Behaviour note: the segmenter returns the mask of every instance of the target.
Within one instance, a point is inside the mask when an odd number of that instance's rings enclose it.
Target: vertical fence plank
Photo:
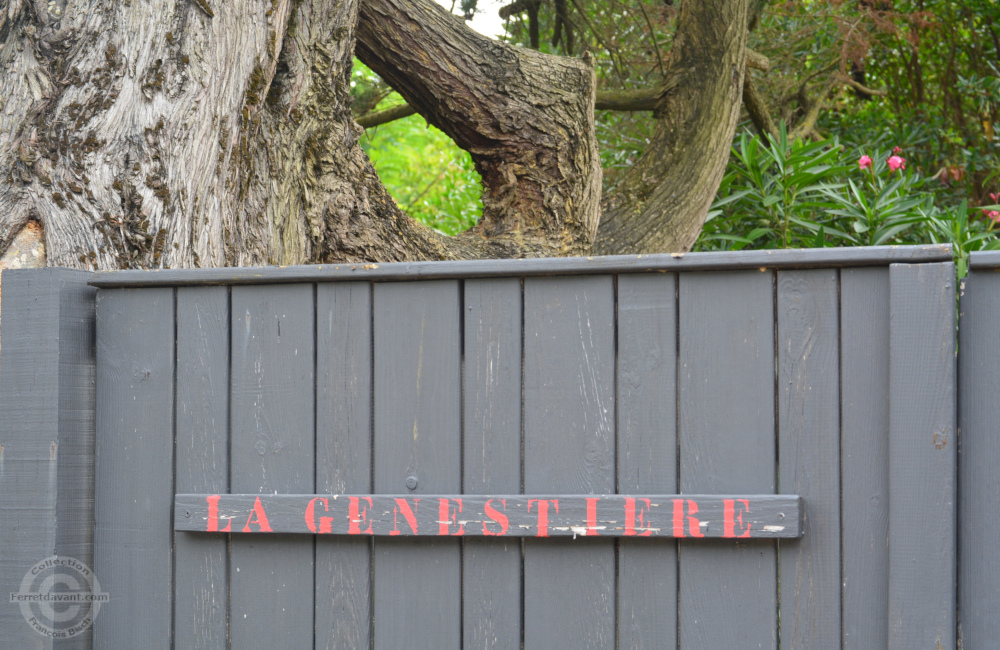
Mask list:
[[[676,421],[676,275],[619,275],[618,280],[618,342],[617,395],[618,413],[617,472],[619,493],[671,494],[677,492]],[[675,540],[619,540],[618,615],[618,647],[635,649],[674,648],[677,642],[677,549]]]
[[[229,492],[229,290],[225,287],[179,288],[177,292],[176,493],[223,494]],[[227,565],[227,540],[223,537],[175,533],[175,648],[226,648],[228,637],[229,589]]]
[[[836,270],[780,271],[777,279],[779,483],[781,493],[801,495],[807,504],[807,531],[802,539],[779,544],[780,568],[780,613],[782,646],[800,649],[837,649],[841,648],[840,438],[838,274]]]
[[[461,486],[460,284],[456,281],[375,284],[373,294],[375,393],[374,485],[376,493],[411,494],[415,500],[426,494],[459,494]],[[445,650],[461,648],[461,554],[458,540],[427,539],[379,540],[375,543],[374,580],[374,641],[376,648],[418,647]],[[411,502],[414,508],[438,508],[438,504],[423,499]],[[407,525],[401,513],[398,525]]]
[[[331,283],[317,285],[317,432],[316,493],[361,494],[371,492],[371,285],[367,283]],[[370,539],[320,536],[316,541],[316,648],[350,650],[369,647],[371,626]]]
[[[521,488],[521,412],[522,296],[520,279],[467,280],[464,284],[463,458],[463,493],[468,494],[518,494]],[[463,647],[496,650],[521,648],[521,545],[519,540],[493,540],[481,538],[464,540],[463,554]]]
[[[749,272],[681,274],[679,292],[680,362],[680,489],[682,493],[735,493],[768,494],[775,490],[774,339],[773,273],[753,271]],[[774,542],[680,541],[679,606],[681,648],[775,648],[777,644],[777,613],[776,554]],[[694,522],[689,519],[688,534]]]
[[[614,315],[614,278],[605,276],[574,278],[527,278],[524,290],[525,350],[524,469],[525,492],[536,494],[598,494],[615,492]],[[612,540],[582,539],[572,540],[524,540],[525,648],[615,648],[615,547]]]
[[[170,648],[172,643],[172,532],[174,424],[175,293],[173,289],[112,289],[99,292],[97,303],[97,376],[96,399],[95,572],[111,600],[102,607],[93,627],[95,648]]]
[[[231,488],[234,493],[313,493],[315,488],[314,465],[315,438],[314,425],[315,319],[313,285],[263,286],[233,287],[231,297],[232,378],[231,383]],[[314,576],[314,539],[297,536],[260,534],[232,538],[230,560],[231,604],[231,647],[304,648],[313,646]],[[232,527],[256,532],[262,527],[254,516],[246,521],[231,521]]]
[[[11,648],[91,648],[91,632],[55,642],[38,634],[22,617],[21,607],[7,600],[10,594],[19,591],[23,579],[33,565],[53,555],[69,556],[93,567],[94,379],[94,290],[86,285],[90,273],[54,268],[4,271],[4,310],[0,388],[0,550],[0,635]]]
[[[888,647],[888,591],[889,455],[889,269],[883,268],[842,269],[841,274],[841,325],[842,457],[841,461],[843,574],[843,650],[865,650]]]
[[[961,639],[966,649],[988,647],[1000,638],[1000,557],[995,545],[1000,536],[1000,520],[995,515],[1000,487],[1000,438],[996,426],[1000,419],[1000,401],[996,396],[996,387],[1000,385],[1000,347],[997,343],[996,327],[1000,319],[1000,275],[995,271],[973,271],[963,283],[961,303],[959,374],[960,398],[959,424],[961,433],[960,468],[959,600]]]
[[[890,448],[889,649],[898,650],[917,648],[955,648],[956,619],[955,560],[956,465],[955,330],[955,270],[952,263],[912,265],[894,264],[890,268]]]

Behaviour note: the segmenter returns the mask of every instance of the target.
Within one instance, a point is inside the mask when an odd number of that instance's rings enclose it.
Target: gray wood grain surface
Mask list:
[[[889,268],[864,269],[846,269],[841,272],[841,335],[842,445],[841,454],[843,577],[843,646],[845,650],[866,650],[888,646],[889,427]]]
[[[361,494],[371,492],[372,332],[371,284],[358,282],[320,284],[317,288],[316,326],[317,336],[316,417],[316,491]],[[316,540],[315,621],[317,650],[369,648],[371,638],[371,541],[366,539],[323,539]]]
[[[521,490],[521,451],[522,291],[519,278],[464,281],[463,458],[463,492],[470,495],[497,492],[516,494]],[[516,540],[465,539],[463,545],[463,647],[498,650],[520,649],[522,576],[521,543]]]
[[[54,640],[40,636],[22,617],[21,606],[8,600],[10,593],[19,592],[24,577],[33,565],[53,555],[69,556],[93,567],[94,385],[94,289],[88,286],[89,272],[54,269],[3,270],[3,325],[0,352],[0,476],[0,590],[4,603],[0,608],[0,638],[11,647],[38,648],[91,648],[90,630],[70,639]]]
[[[953,259],[950,245],[935,244],[914,246],[886,246],[812,249],[782,249],[691,253],[494,260],[479,260],[319,265],[280,267],[252,267],[172,270],[129,270],[94,273],[92,285],[105,288],[128,286],[186,286],[198,284],[261,284],[342,281],[380,281],[583,275],[605,275],[623,273],[666,272],[795,268],[819,268],[887,265],[893,263],[941,262]]]
[[[779,482],[781,494],[800,494],[808,504],[807,533],[802,539],[779,543],[781,644],[786,648],[839,650],[841,643],[840,416],[838,274],[837,270],[809,270],[805,271],[779,271],[777,277]]]
[[[680,357],[679,388],[680,489],[682,493],[731,491],[774,492],[776,479],[774,291],[772,271],[681,274],[679,280]],[[681,648],[777,648],[777,615],[776,550],[773,542],[748,542],[735,547],[721,542],[679,542],[679,631]]]
[[[97,303],[96,412],[95,559],[93,569],[110,598],[94,622],[94,646],[98,648],[172,648],[173,554],[171,514],[174,488],[173,456],[174,452],[175,294],[174,289],[119,289],[99,292]]]
[[[961,296],[959,375],[960,396],[959,421],[961,444],[959,456],[960,484],[959,574],[958,578],[961,639],[966,648],[988,647],[1000,638],[1000,558],[996,548],[996,540],[1000,539],[1000,521],[995,515],[1000,487],[1000,437],[996,428],[1000,419],[1000,401],[994,396],[1000,381],[1000,346],[997,341],[996,325],[1000,320],[1000,276],[994,270],[972,271],[964,281]]]
[[[929,647],[956,647],[956,450],[955,271],[953,263],[916,265],[893,265],[890,269],[890,410],[889,629],[888,648],[895,650]]]
[[[315,337],[314,286],[306,284],[293,286],[234,287],[231,296],[232,377],[231,382],[231,489],[235,492],[268,493],[298,493],[315,490]],[[231,610],[230,620],[231,644],[233,648],[307,648],[313,645],[314,577],[314,541],[310,538],[276,535],[251,535],[232,539],[230,552]],[[251,518],[231,522],[234,528],[257,530],[261,525]]]
[[[175,461],[177,492],[229,492],[229,382],[230,340],[229,289],[225,287],[178,288],[177,303],[176,456]],[[175,647],[203,649],[228,647],[229,588],[227,539],[198,535],[176,535],[175,540],[175,596],[174,629]]]
[[[457,493],[461,491],[461,373],[460,284],[454,280],[422,283],[379,283],[373,289],[374,381],[374,492],[411,494],[416,498],[432,493]],[[461,648],[461,551],[458,539],[434,539],[378,540],[374,548],[374,647],[390,649],[405,647],[451,649]],[[404,514],[398,516],[403,526]]]
[[[672,274],[627,274],[618,276],[617,312],[618,342],[617,380],[617,481],[619,494],[634,494],[647,490],[673,493],[677,491],[676,377],[677,345],[676,276]],[[670,615],[677,609],[677,543],[637,539],[620,541],[618,551],[618,647],[640,650],[677,646],[677,617]]]
[[[612,277],[526,278],[524,288],[525,331],[524,406],[525,465],[524,486],[526,493],[609,493],[615,491],[614,288]],[[581,538],[574,541],[526,540],[524,551],[524,647],[528,650],[560,647],[615,648],[615,547],[613,541]]]

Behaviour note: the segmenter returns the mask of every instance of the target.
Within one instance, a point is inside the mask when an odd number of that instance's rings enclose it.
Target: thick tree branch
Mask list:
[[[596,92],[595,110],[632,111],[653,111],[662,95],[673,85],[669,84],[661,87],[645,89],[616,91],[600,91]],[[366,129],[382,125],[418,113],[415,109],[406,103],[388,109],[367,114],[356,118],[359,125]]]
[[[589,253],[598,223],[601,173],[594,131],[594,70],[589,56],[581,60],[553,56],[510,46],[481,36],[431,0],[367,0],[361,4],[357,34],[356,55],[400,93],[409,104],[471,154],[484,183],[482,220],[474,230],[456,238],[456,244],[489,238],[491,246],[506,245],[517,255]]]
[[[746,54],[748,0],[686,0],[680,7],[677,30],[669,62],[668,75],[676,75],[677,85],[663,96],[657,110],[658,119],[652,140],[641,158],[606,198],[595,251],[601,254],[685,251],[692,245],[701,229],[724,172],[740,111]]]
[[[751,120],[761,137],[769,137],[773,140],[777,138],[778,133],[765,103],[759,92],[751,75],[747,74],[744,79],[743,92],[742,98]]]
[[[498,14],[501,19],[506,20],[514,15],[529,10],[533,5],[536,9],[541,4],[541,0],[516,0],[516,1],[499,9]]]
[[[746,51],[746,66],[748,67],[766,72],[770,70],[770,62],[767,57],[748,48]]]
[[[870,96],[885,96],[889,93],[884,89],[880,90],[872,89],[848,77],[843,77],[841,80],[842,82],[858,92]]]

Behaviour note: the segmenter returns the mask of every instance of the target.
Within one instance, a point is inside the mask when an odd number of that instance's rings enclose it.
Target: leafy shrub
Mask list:
[[[908,168],[901,149],[890,150],[872,146],[865,151],[843,147],[836,138],[815,142],[790,141],[783,126],[775,143],[744,132],[737,138],[726,173],[695,250],[722,250],[937,243],[952,243],[960,276],[964,276],[970,251],[1000,248],[996,234],[1000,208],[993,206],[970,207],[964,198],[954,207],[942,207],[949,196],[937,196],[932,185],[941,185],[920,175],[912,166]]]

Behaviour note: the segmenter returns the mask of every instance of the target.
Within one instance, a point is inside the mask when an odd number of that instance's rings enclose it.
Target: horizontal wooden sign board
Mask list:
[[[399,495],[324,495],[180,494],[175,497],[175,530],[214,533],[280,533],[393,536],[463,536],[534,537],[575,536],[697,538],[796,538],[803,534],[803,502],[798,495],[561,495],[557,496]]]

